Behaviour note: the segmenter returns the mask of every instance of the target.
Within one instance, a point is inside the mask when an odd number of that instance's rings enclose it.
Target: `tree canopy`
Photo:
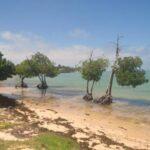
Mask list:
[[[31,68],[28,62],[28,60],[25,60],[20,63],[21,64],[16,65],[16,74],[18,74],[21,78],[25,78],[32,77],[33,76]]]
[[[116,77],[117,81],[118,84],[122,86],[130,86],[135,87],[142,84],[146,82],[148,82],[148,81],[145,77],[145,71],[141,68],[143,63],[141,59],[142,58],[136,57],[125,57],[123,58],[119,58],[118,61],[118,66],[115,72]]]
[[[98,81],[99,81],[102,75],[102,74],[106,69],[108,65],[108,60],[106,59],[100,58],[96,60],[87,60],[82,63],[81,71],[82,77],[86,80],[92,81],[93,80],[97,82]]]
[[[58,70],[55,66],[53,62],[46,56],[43,54],[39,52],[38,52],[34,55],[32,55],[32,58],[30,60],[31,65],[33,74],[34,76],[38,76],[38,75],[42,74],[49,77],[54,77],[58,74]]]
[[[90,59],[83,62],[81,68],[81,72],[83,79],[85,79],[87,82],[87,92],[85,96],[83,98],[87,100],[92,100],[93,98],[92,94],[95,82],[98,82],[101,78],[102,74],[106,69],[108,66],[108,60],[103,58],[98,58],[100,59],[92,60],[90,57]],[[89,90],[89,82],[92,81],[92,83],[90,91]]]
[[[30,77],[34,76],[33,75],[32,70],[29,64],[28,60],[25,60],[20,63],[21,64],[16,65],[16,74],[19,75],[19,76],[21,80],[19,85],[18,83],[16,86],[19,87],[27,87],[27,84],[24,83],[24,79]]]
[[[15,74],[15,65],[10,61],[4,58],[3,59],[3,55],[0,51],[0,80],[5,80],[9,77],[12,77],[13,74]]]
[[[38,76],[41,82],[41,84],[37,86],[40,88],[47,88],[46,77],[46,76],[49,77],[54,77],[58,75],[58,69],[55,65],[48,57],[43,54],[39,52],[35,53],[37,54],[32,55],[31,59],[29,60],[28,61],[29,64],[32,70],[32,72],[31,70],[33,76]]]

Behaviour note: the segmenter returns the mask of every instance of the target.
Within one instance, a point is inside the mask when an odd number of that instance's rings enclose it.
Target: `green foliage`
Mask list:
[[[33,76],[31,68],[28,62],[28,60],[25,60],[20,63],[21,64],[16,65],[16,74],[18,74],[21,78],[25,78],[32,77]]]
[[[68,138],[61,136],[59,136],[55,134],[51,133],[52,134],[44,134],[36,138],[35,137],[35,142],[40,144],[34,144],[36,145],[35,148],[35,149],[40,150],[41,150],[43,146],[40,145],[44,145],[45,149],[50,150],[79,150],[79,145],[74,141]]]
[[[58,135],[54,133],[42,133],[44,134],[39,134],[39,135],[24,141],[5,141],[0,139],[0,150],[17,149],[15,150],[23,149],[27,149],[44,150],[78,150],[80,149],[80,145],[79,147],[78,143],[71,139],[64,136]]]
[[[3,55],[0,51],[0,80],[5,80],[9,77],[12,77],[13,74],[15,74],[15,68],[14,64],[10,61],[4,58],[3,59]]]
[[[108,60],[106,59],[101,58],[94,60],[93,61],[90,57],[90,59],[83,62],[80,70],[83,78],[84,79],[87,81],[86,94],[83,98],[83,99],[87,100],[91,100],[93,99],[93,95],[92,95],[95,82],[98,82],[101,78],[102,74],[106,69],[106,68],[108,65]],[[89,85],[90,81],[92,81],[92,84],[90,90],[89,92]]]
[[[108,60],[106,59],[100,58],[96,60],[87,60],[82,63],[81,72],[82,76],[85,80],[92,81],[97,81],[95,82],[99,81],[102,75],[102,74],[106,69],[108,65]]]
[[[143,64],[141,59],[138,57],[125,57],[123,58],[119,58],[118,61],[118,66],[115,72],[116,78],[119,85],[124,86],[130,86],[135,87],[142,84],[146,82],[148,82],[148,81],[145,77],[145,71],[141,68],[142,64]]]
[[[53,77],[57,76],[58,72],[58,70],[55,66],[53,62],[51,62],[49,58],[41,53],[39,52],[38,52],[34,55],[33,55],[30,61],[31,69],[32,67],[32,72],[34,76],[40,76],[38,75],[42,74],[49,77]]]

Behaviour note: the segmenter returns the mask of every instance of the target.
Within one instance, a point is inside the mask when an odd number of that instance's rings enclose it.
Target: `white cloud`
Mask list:
[[[58,64],[70,65],[74,65],[80,63],[78,62],[82,60],[87,59],[92,48],[82,45],[75,45],[67,47],[61,48],[53,45],[43,40],[39,37],[34,35],[26,35],[18,33],[13,33],[9,31],[5,31],[7,32],[3,32],[0,34],[0,38],[4,41],[1,43],[0,44],[0,49],[5,56],[6,57],[12,61],[16,63],[18,63],[27,57],[29,57],[36,52],[39,51],[45,54]],[[100,52],[101,54],[101,50],[99,50]]]
[[[28,42],[29,39],[28,39],[21,34],[14,34],[8,31],[3,32],[1,34],[1,38],[8,41],[17,42],[22,42],[23,43]]]
[[[89,37],[90,36],[88,32],[82,29],[78,28],[77,28],[73,30],[69,33],[69,36],[74,38],[85,39]]]
[[[5,56],[7,58],[15,63],[19,63],[20,62],[27,57],[29,57],[36,52],[39,51],[43,53],[49,57],[52,61],[56,62],[56,64],[61,64],[66,65],[73,66],[86,59],[89,57],[91,50],[94,50],[94,54],[93,57],[96,58],[100,57],[100,56],[109,58],[111,62],[114,60],[115,54],[115,50],[112,46],[100,48],[95,48],[84,45],[74,45],[66,47],[61,48],[63,47],[53,46],[51,43],[47,42],[43,39],[42,38],[35,35],[18,33],[13,33],[9,31],[4,32],[0,33],[0,50]],[[133,56],[137,55],[142,57],[146,65],[145,66],[149,69],[150,69],[148,64],[150,59],[150,54],[147,49],[143,48],[142,50],[135,51],[139,48],[126,48],[129,50],[125,50],[121,51],[121,55],[124,56]]]

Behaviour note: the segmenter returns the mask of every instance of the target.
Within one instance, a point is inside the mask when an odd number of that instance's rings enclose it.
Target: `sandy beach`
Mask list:
[[[38,98],[27,98],[21,99],[25,107],[33,112],[38,117],[34,117],[29,112],[27,117],[29,122],[38,122],[38,126],[49,130],[58,133],[62,134],[66,136],[74,139],[82,145],[86,145],[86,149],[100,150],[115,149],[143,149],[147,150],[150,149],[150,128],[149,123],[140,122],[134,118],[120,116],[115,114],[112,110],[104,107],[92,104],[89,102],[81,102],[75,98],[69,99],[60,98],[52,96],[51,98],[40,99]],[[10,93],[13,95],[19,90],[17,89],[4,87],[0,87],[1,93],[7,94]],[[0,139],[3,139],[4,134],[0,133]],[[16,140],[15,137],[14,135],[14,140]],[[23,114],[26,112],[22,112]],[[11,139],[10,135],[9,136]]]
[[[104,149],[117,149],[126,149],[130,148],[137,149],[148,149],[150,145],[150,127],[143,124],[139,124],[133,121],[126,120],[122,118],[119,119],[106,113],[100,113],[92,111],[92,109],[82,105],[70,102],[59,101],[53,100],[49,102],[43,102],[42,104],[38,104],[37,102],[29,100],[25,100],[24,102],[27,107],[30,108],[38,115],[42,122],[41,126],[50,130],[58,132],[69,133],[73,126],[74,130],[75,128],[75,132],[70,135],[76,138],[80,142],[87,142],[90,148],[97,149],[97,150]],[[58,118],[58,122],[53,122],[53,120],[57,120]],[[72,125],[70,126],[67,125]]]

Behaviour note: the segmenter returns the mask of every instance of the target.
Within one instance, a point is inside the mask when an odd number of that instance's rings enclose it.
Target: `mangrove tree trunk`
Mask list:
[[[38,76],[41,83],[36,86],[40,89],[47,89],[48,87],[46,80],[46,76],[43,74],[42,74]]]
[[[113,99],[112,96],[112,90],[113,80],[115,73],[117,63],[119,55],[120,50],[119,45],[119,41],[120,37],[118,35],[117,39],[116,48],[116,56],[115,61],[112,67],[112,70],[110,78],[108,87],[106,91],[106,94],[98,99],[94,101],[101,104],[111,104]]]
[[[25,77],[24,76],[20,76],[20,81],[21,79],[20,83],[15,86],[16,87],[27,88],[28,87],[26,83],[24,81]]]

